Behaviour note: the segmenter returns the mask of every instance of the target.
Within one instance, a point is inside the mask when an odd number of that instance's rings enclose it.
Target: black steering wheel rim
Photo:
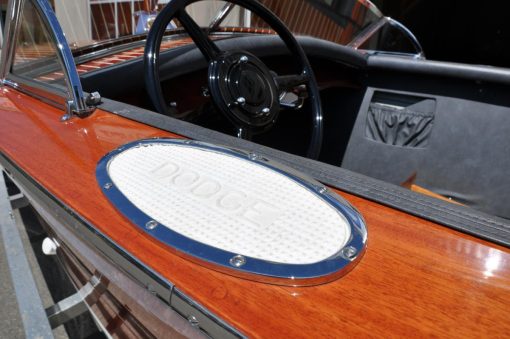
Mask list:
[[[253,115],[253,120],[259,119],[259,127],[263,129],[275,122],[279,111],[279,102],[277,110],[272,96],[270,106],[259,111],[260,105],[255,109],[250,110],[237,107],[225,102],[225,91],[222,91],[223,86],[215,86],[211,79],[212,71],[218,79],[219,65],[231,54],[222,52],[199,27],[185,11],[186,6],[202,0],[170,0],[156,18],[148,34],[144,54],[144,65],[145,83],[149,96],[157,111],[168,116],[177,117],[177,112],[166,104],[160,82],[159,71],[159,55],[160,47],[167,25],[172,19],[177,18],[183,26],[209,63],[209,85],[213,100],[223,113],[235,124],[251,120],[243,117],[240,113]],[[323,135],[323,127],[322,110],[318,86],[312,69],[305,53],[292,34],[282,21],[262,4],[254,0],[229,0],[228,2],[241,6],[256,14],[270,26],[279,36],[298,62],[301,72],[297,75],[274,78],[275,85],[280,89],[306,83],[313,120],[311,137],[306,157],[317,159],[321,150]],[[267,89],[274,97],[273,87],[267,79],[267,72],[258,66],[257,58],[246,52],[237,52],[237,56],[240,60],[248,55],[250,67],[255,64],[253,73],[259,73],[254,78],[261,78],[259,85]],[[246,126],[242,125],[237,127],[253,128],[256,124],[250,124]]]

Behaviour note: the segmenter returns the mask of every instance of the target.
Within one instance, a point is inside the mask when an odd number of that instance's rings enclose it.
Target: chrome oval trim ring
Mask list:
[[[156,239],[176,250],[178,254],[203,266],[235,276],[255,281],[292,286],[307,286],[325,283],[336,279],[350,271],[361,258],[366,248],[367,238],[367,230],[365,222],[360,213],[344,199],[337,194],[318,182],[293,169],[262,156],[241,150],[192,140],[155,138],[141,140],[129,143],[118,148],[105,155],[99,162],[96,169],[96,177],[100,188],[113,205],[129,220],[142,230]],[[147,228],[147,224],[153,222],[152,218],[139,209],[113,184],[108,172],[109,163],[119,154],[131,148],[147,146],[162,143],[192,147],[233,156],[266,167],[279,173],[299,184],[316,195],[343,215],[348,222],[351,229],[350,238],[342,249],[332,256],[319,262],[310,264],[288,264],[272,262],[245,256],[239,257],[239,253],[232,253],[197,241],[182,235],[167,227],[155,227]],[[236,265],[232,264],[234,257]]]

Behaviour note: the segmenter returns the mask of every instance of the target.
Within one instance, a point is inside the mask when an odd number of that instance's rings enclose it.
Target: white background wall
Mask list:
[[[67,41],[71,44],[76,41],[80,45],[89,43],[91,39],[91,29],[90,8],[88,0],[55,0],[55,7],[56,15],[66,35]]]
[[[225,1],[211,0],[207,1],[202,1],[191,5],[186,8],[188,12],[195,20],[200,25],[207,26],[216,15],[221,8],[225,5]],[[237,26],[239,23],[239,6],[236,6],[230,13],[227,18],[222,24],[224,26],[233,25]]]
[[[91,24],[89,0],[55,0],[55,9],[57,17],[66,35],[67,39],[70,44],[74,42],[80,45],[85,45],[91,42]],[[213,0],[208,0],[192,4],[187,9],[188,13],[196,20],[199,25],[207,26],[225,4],[225,1]],[[227,18],[222,25],[239,25],[240,11],[237,5],[231,12]],[[163,4],[168,2],[168,0],[160,0],[159,3]],[[113,2],[116,0],[104,0],[104,2]]]

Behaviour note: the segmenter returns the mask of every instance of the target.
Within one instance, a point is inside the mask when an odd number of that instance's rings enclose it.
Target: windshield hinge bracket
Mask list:
[[[78,109],[77,106],[73,100],[67,101],[66,106],[66,113],[59,119],[63,122],[70,120],[73,116],[77,116],[81,118],[84,118],[92,114],[95,110],[97,105],[101,104],[101,96],[99,92],[95,91],[87,95],[85,99],[83,104],[79,106],[83,107],[85,108]]]

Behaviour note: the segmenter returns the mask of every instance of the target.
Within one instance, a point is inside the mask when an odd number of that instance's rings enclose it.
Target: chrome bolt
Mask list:
[[[199,322],[197,318],[195,316],[191,315],[187,317],[187,319],[190,324],[194,327],[198,327],[199,326]]]
[[[177,102],[173,101],[169,103],[169,106],[174,108],[177,107]]]
[[[60,120],[61,122],[65,122],[71,119],[71,114],[63,114],[65,115],[61,116]]]
[[[262,109],[262,113],[265,115],[268,115],[270,112],[270,108],[266,108],[268,107]]]
[[[155,229],[158,225],[158,224],[155,220],[151,220],[147,222],[145,226],[147,228],[145,229],[151,230]]]
[[[109,190],[112,186],[113,188],[113,184],[111,183],[105,183],[103,187],[104,189]]]
[[[354,259],[356,257],[357,253],[357,249],[351,246],[348,246],[343,249],[342,250],[342,256],[347,259],[350,260]]]
[[[327,188],[323,186],[321,186],[317,188],[317,191],[321,194],[325,194],[327,192]]]
[[[237,103],[241,105],[244,105],[246,103],[246,99],[243,97],[238,97],[236,100]]]
[[[235,267],[239,267],[243,266],[246,262],[246,260],[244,256],[240,255],[237,255],[233,257],[229,260],[230,265],[234,266]]]
[[[101,103],[101,97],[100,93],[96,91],[89,94],[86,98],[86,104],[90,106],[95,106]]]
[[[247,56],[244,55],[240,57],[239,62],[243,63],[247,63],[249,60]]]
[[[248,155],[250,160],[254,160],[253,161],[261,159],[260,158],[260,156],[258,154],[254,153],[249,153],[249,155]]]
[[[154,287],[150,284],[148,284],[147,287],[147,289],[151,294],[156,295],[157,295],[157,293]]]

